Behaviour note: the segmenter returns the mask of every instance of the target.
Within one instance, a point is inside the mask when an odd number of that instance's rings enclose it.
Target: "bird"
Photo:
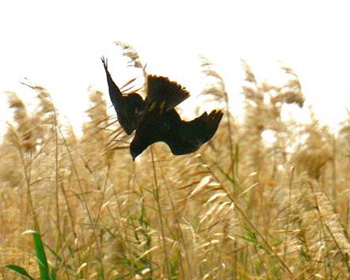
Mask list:
[[[212,138],[217,130],[223,115],[222,110],[214,110],[209,113],[205,112],[200,116],[190,121],[183,121],[174,108],[190,96],[189,92],[182,86],[176,82],[170,80],[166,77],[153,75],[147,75],[146,88],[146,96],[144,100],[138,93],[123,94],[113,80],[108,68],[108,62],[107,58],[101,57],[106,75],[110,98],[117,115],[118,121],[127,134],[130,135],[135,131],[135,135],[130,145],[130,154],[134,160],[153,143],[160,142],[165,142],[169,147],[171,151],[174,155],[181,155],[193,153]]]

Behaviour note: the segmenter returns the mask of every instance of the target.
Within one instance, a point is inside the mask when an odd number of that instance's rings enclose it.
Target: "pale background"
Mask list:
[[[127,69],[125,60],[120,58],[120,50],[113,45],[114,41],[119,40],[132,45],[139,53],[149,73],[167,76],[183,84],[196,95],[203,88],[205,80],[201,79],[199,54],[209,58],[226,82],[227,90],[233,101],[233,111],[239,115],[242,110],[241,86],[243,82],[242,59],[246,60],[260,80],[278,81],[281,63],[293,68],[300,78],[306,99],[306,107],[311,104],[321,121],[335,127],[347,117],[346,107],[350,107],[350,41],[350,21],[348,1],[282,1],[246,1],[104,1],[14,1],[0,1],[0,92],[8,90],[15,91],[28,103],[32,103],[34,93],[19,83],[26,77],[49,90],[61,114],[78,129],[87,116],[83,113],[88,107],[88,90],[90,86],[107,93],[105,76],[100,59],[102,55],[108,56],[112,73],[118,83],[124,83],[135,75]],[[11,114],[7,107],[6,94],[0,93],[0,130],[4,128]],[[295,109],[295,117],[307,118],[306,110]]]

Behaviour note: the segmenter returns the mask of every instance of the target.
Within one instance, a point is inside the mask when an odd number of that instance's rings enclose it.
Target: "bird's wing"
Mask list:
[[[126,133],[130,135],[137,127],[140,118],[145,105],[144,101],[140,95],[135,93],[131,93],[126,96],[123,96],[123,101],[121,106],[116,109],[119,123],[120,123],[123,128],[126,132]]]
[[[114,106],[116,110],[120,99],[122,98],[122,94],[120,90],[116,84],[114,82],[109,71],[108,70],[108,62],[107,58],[103,57],[102,56],[101,60],[103,64],[106,74],[109,90],[109,95],[113,105]]]
[[[215,133],[217,129],[221,119],[223,115],[222,111],[213,110],[210,114],[204,113],[199,117],[189,122],[183,121],[170,133],[167,136],[164,140],[169,146],[171,150],[174,155],[179,155],[186,154],[194,152],[200,148],[203,144],[211,139]]]
[[[157,107],[162,110],[169,111],[189,97],[189,92],[183,87],[179,84],[175,82],[171,81],[165,77],[149,75],[147,78],[147,96],[146,101],[148,104],[150,109]]]
[[[108,70],[108,62],[106,58],[102,57],[101,59],[106,73],[109,90],[109,95],[112,103],[116,111],[118,118],[120,124],[126,132],[128,134],[130,134],[136,129],[140,114],[145,106],[145,103],[141,96],[135,93],[130,94],[125,96],[123,96],[119,88],[112,79],[111,75]]]

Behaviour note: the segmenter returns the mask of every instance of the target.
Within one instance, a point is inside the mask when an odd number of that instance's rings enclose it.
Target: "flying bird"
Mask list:
[[[108,62],[106,58],[102,57],[101,59],[106,73],[110,98],[116,111],[119,123],[126,133],[130,135],[135,130],[135,136],[130,145],[130,150],[133,160],[152,144],[161,141],[166,143],[170,148],[174,155],[180,155],[192,153],[198,150],[203,144],[211,139],[215,133],[217,129],[223,114],[221,110],[215,110],[210,113],[205,112],[199,117],[191,121],[183,121],[177,112],[174,108],[190,96],[189,92],[183,87],[177,83],[172,81],[165,77],[150,75],[147,76],[146,90],[146,96],[145,101],[138,93],[123,94],[113,80],[108,70]]]

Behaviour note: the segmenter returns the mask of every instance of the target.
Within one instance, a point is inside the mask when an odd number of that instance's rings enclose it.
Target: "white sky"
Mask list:
[[[88,109],[88,89],[90,85],[107,93],[107,86],[100,58],[103,54],[109,57],[110,66],[116,81],[121,84],[134,77],[128,74],[125,61],[120,58],[119,51],[112,43],[117,40],[130,44],[137,50],[150,73],[167,76],[183,84],[193,91],[199,91],[205,86],[200,79],[198,54],[204,55],[212,61],[226,82],[227,90],[234,100],[241,100],[242,70],[240,59],[245,59],[259,78],[272,79],[279,71],[279,61],[293,68],[300,78],[307,101],[312,105],[321,121],[334,125],[346,118],[345,107],[350,107],[350,44],[349,39],[350,21],[348,1],[277,0],[273,1],[254,0],[230,1],[182,1],[145,1],[72,1],[43,1],[0,1],[0,92],[9,90],[17,92],[24,99],[30,101],[35,94],[18,83],[26,77],[49,90],[61,114],[78,127],[85,117],[84,110]],[[6,95],[0,93],[0,128],[12,113],[7,108]]]

